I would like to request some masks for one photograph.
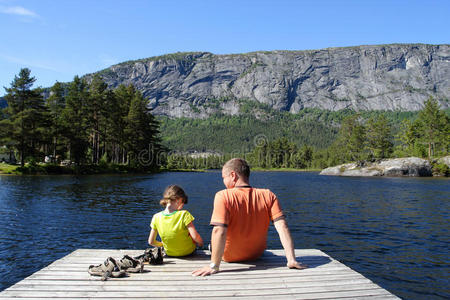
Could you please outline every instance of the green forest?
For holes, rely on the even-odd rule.
[[[354,161],[373,161],[386,158],[414,156],[431,159],[448,155],[450,136],[449,120],[450,110],[443,111],[435,99],[431,98],[426,101],[424,110],[416,112],[384,111],[368,111],[356,112],[351,110],[331,111],[315,109],[304,109],[297,114],[273,110],[262,104],[250,105],[249,101],[242,101],[240,115],[230,116],[219,113],[205,119],[199,119],[158,117],[164,145],[173,151],[166,162],[170,168],[218,168],[231,156],[241,156],[250,161],[253,167],[265,169],[318,169]],[[194,158],[185,154],[192,150],[211,152],[210,157]]]
[[[58,172],[60,163],[72,166],[77,171],[95,172],[95,166],[103,168],[114,165],[120,170],[149,170],[159,168],[153,158],[139,156],[146,149],[151,149],[153,154],[161,150],[158,123],[148,109],[148,101],[132,86],[120,86],[114,90],[108,89],[106,84],[98,75],[89,83],[77,76],[69,84],[56,83],[50,89],[50,96],[44,100],[42,88],[32,88],[36,79],[31,76],[31,70],[24,68],[13,80],[10,87],[5,88],[7,106],[0,111],[0,144],[3,152],[14,154],[24,171],[42,166],[37,164],[48,158],[47,170]]]
[[[368,111],[356,112],[351,110],[331,111],[316,109],[304,109],[296,114],[273,110],[269,106],[245,99],[236,100],[239,106],[240,114],[232,116],[218,112],[205,119],[154,117],[148,107],[148,100],[132,86],[121,86],[111,90],[98,74],[89,82],[77,76],[69,83],[57,83],[45,92],[40,88],[32,88],[35,80],[29,69],[22,69],[6,90],[5,102],[0,102],[0,152],[17,158],[23,170],[42,169],[51,173],[67,169],[89,173],[105,172],[117,172],[220,168],[227,159],[238,156],[246,158],[253,167],[264,169],[319,169],[351,161],[373,161],[385,158],[414,156],[432,159],[448,155],[450,136],[449,118],[450,110],[442,110],[436,99],[429,98],[420,112]],[[197,155],[199,151],[210,153],[205,155]],[[228,100],[218,98],[216,102]]]

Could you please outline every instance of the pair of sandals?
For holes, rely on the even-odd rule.
[[[111,277],[114,278],[125,277],[129,273],[142,273],[143,271],[145,261],[153,265],[159,265],[163,264],[163,251],[160,246],[156,248],[149,248],[145,250],[143,254],[135,257],[132,257],[128,255],[124,255],[122,259],[117,260],[112,257],[108,257],[103,264],[95,265],[90,265],[88,269],[88,274],[95,276],[102,276],[101,280],[104,281]]]

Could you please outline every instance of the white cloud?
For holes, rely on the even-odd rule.
[[[38,15],[34,12],[25,8],[18,6],[14,6],[6,7],[0,6],[0,13],[7,14],[22,16],[28,17],[32,17],[36,18],[40,16]]]

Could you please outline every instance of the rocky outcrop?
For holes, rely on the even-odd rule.
[[[442,164],[448,165],[446,166],[450,168],[450,156],[444,156],[446,157],[442,157],[437,160],[437,163]]]
[[[99,72],[110,87],[116,87],[121,84],[133,84],[149,99],[154,114],[176,117],[205,117],[217,111],[229,114],[239,113],[239,98],[257,101],[275,109],[295,113],[304,108],[319,108],[333,111],[348,108],[356,110],[394,110],[413,111],[421,109],[424,101],[431,95],[439,100],[442,108],[448,108],[450,95],[450,45],[400,44],[365,46],[304,51],[283,51],[255,52],[243,54],[217,55],[205,52],[179,53],[122,63]],[[87,78],[93,78],[91,73]]]
[[[394,177],[401,176],[408,176],[412,177],[423,176],[432,176],[432,168],[430,162],[427,160],[415,157],[388,159],[378,162],[361,164],[353,163],[345,164],[333,167],[327,168],[321,171],[319,175],[351,176],[390,176]]]

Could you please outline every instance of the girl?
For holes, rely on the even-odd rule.
[[[185,256],[194,252],[196,248],[196,243],[199,247],[203,247],[203,241],[193,224],[194,217],[186,210],[181,210],[188,201],[188,198],[183,189],[176,185],[170,185],[165,190],[162,198],[159,203],[166,209],[154,215],[150,225],[151,229],[148,241],[150,245],[158,247],[163,246],[168,256]],[[162,243],[155,239],[159,233]]]

